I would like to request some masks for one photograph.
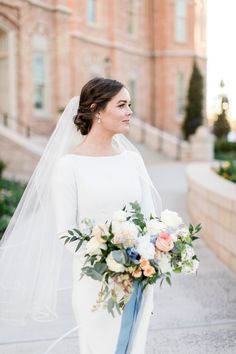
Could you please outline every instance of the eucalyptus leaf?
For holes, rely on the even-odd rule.
[[[76,248],[75,252],[77,252],[82,245],[83,241],[84,240],[80,240]]]
[[[125,264],[128,260],[128,258],[126,252],[125,252],[121,250],[115,250],[111,252],[113,258],[117,263],[121,264]]]

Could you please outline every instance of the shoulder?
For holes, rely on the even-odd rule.
[[[72,156],[68,154],[66,155],[64,155],[57,160],[54,166],[53,171],[53,177],[62,178],[73,178],[74,174],[74,163],[73,156]]]

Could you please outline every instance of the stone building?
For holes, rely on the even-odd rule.
[[[71,96],[78,95],[83,84],[95,75],[115,78],[123,82],[129,88],[132,98],[133,109],[137,117],[173,134],[178,134],[181,121],[183,117],[183,108],[194,58],[196,59],[204,76],[206,64],[206,22],[206,0],[10,0],[0,0],[0,113],[8,116],[8,125],[17,122],[21,126],[30,126],[39,131],[50,132],[57,119],[59,111],[63,108]]]

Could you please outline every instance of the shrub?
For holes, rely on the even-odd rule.
[[[7,179],[0,179],[0,240],[5,230],[6,229],[10,219],[14,212],[16,207],[17,206],[24,191],[25,187],[25,185],[19,182],[6,180]]]
[[[224,162],[219,165],[221,166],[217,169],[217,173],[221,176],[230,181],[236,183],[236,162],[234,161],[224,161]]]
[[[203,119],[202,108],[203,110],[203,77],[195,61],[194,63],[192,74],[190,79],[187,100],[187,104],[185,110],[185,115],[184,120],[181,127],[184,138],[188,139],[190,135],[194,134],[197,128],[202,125]]]

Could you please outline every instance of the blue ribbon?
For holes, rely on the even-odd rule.
[[[135,326],[136,321],[139,310],[141,305],[142,297],[142,286],[140,282],[134,280],[133,287],[133,292],[130,299],[124,308],[122,318],[121,327],[118,340],[115,354],[129,354],[131,349]]]

